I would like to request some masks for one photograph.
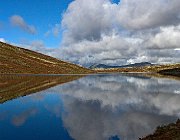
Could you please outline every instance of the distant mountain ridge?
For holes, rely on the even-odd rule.
[[[159,65],[148,63],[150,62],[145,62],[132,64],[119,66],[110,66],[103,64],[95,64],[90,67],[92,69],[85,68],[78,65],[63,61],[37,52],[7,44],[7,43],[0,42],[0,74],[80,74],[101,73],[118,73],[116,72],[122,73],[135,72],[133,73],[139,72],[164,73],[162,74],[170,75],[179,76],[180,63],[174,64]]]
[[[111,66],[103,64],[95,64],[90,66],[89,68],[92,69],[102,69],[117,68],[122,68],[135,67],[139,67],[150,66],[155,65],[148,62],[142,62],[140,63],[136,63],[127,65],[115,66]]]

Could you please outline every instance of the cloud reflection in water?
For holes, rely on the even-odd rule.
[[[32,126],[35,132],[39,132],[37,136],[48,140],[50,137],[47,133],[50,129],[52,135],[57,139],[66,137],[69,140],[71,138],[78,140],[105,140],[114,138],[118,138],[122,140],[134,140],[144,136],[153,132],[157,126],[173,122],[180,117],[180,95],[176,93],[180,90],[180,81],[168,79],[162,79],[142,77],[137,77],[118,75],[104,75],[88,76],[78,80],[51,88],[44,91],[11,101],[0,106],[0,121],[4,121],[3,125],[6,126],[6,122],[10,117],[10,121],[16,126],[21,126],[21,131],[32,133],[29,130]],[[29,135],[28,138],[36,137],[36,135]],[[37,129],[33,126],[37,123],[39,124]],[[10,130],[17,131],[10,126]]]
[[[133,140],[153,132],[155,128],[159,125],[166,124],[175,121],[180,115],[180,96],[173,91],[180,90],[180,82],[168,79],[164,79],[127,77],[118,75],[114,76],[91,76],[71,82],[72,83],[50,89],[57,93],[60,92],[64,105],[65,112],[63,116],[63,121],[65,126],[72,137],[78,140],[84,140],[82,139],[93,140],[100,140],[107,139],[111,137],[116,135],[125,140]]]

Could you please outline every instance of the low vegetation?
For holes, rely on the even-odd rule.
[[[176,64],[160,65],[154,65],[138,67],[115,68],[101,69],[103,68],[97,69],[97,68],[92,70],[73,64],[59,60],[55,58],[32,51],[14,46],[4,43],[0,42],[0,75],[0,92],[0,103],[3,103],[9,100],[28,95],[47,89],[54,86],[75,80],[83,76],[56,76],[48,75],[50,76],[32,75],[31,76],[25,75],[26,76],[20,75],[11,75],[13,74],[79,74],[102,73],[126,73],[124,74],[132,73],[136,73],[136,76],[138,75],[137,73],[143,73],[147,76],[154,77],[152,76],[159,77],[165,77],[161,75],[169,77],[176,77],[175,79],[179,80],[180,76],[180,63]],[[167,126],[158,127],[155,133],[139,140],[180,140],[180,120],[178,120],[176,124],[171,124]],[[5,75],[9,73],[10,75]]]
[[[117,68],[109,68],[105,69],[101,68],[97,68],[92,70],[73,64],[59,60],[55,58],[39,53],[29,50],[21,48],[4,43],[0,42],[0,74],[79,74],[100,73],[138,73],[136,72],[145,73],[143,72],[150,73],[159,73],[165,75],[167,75],[180,76],[180,63],[178,64],[158,65],[154,65],[133,67]]]
[[[102,69],[94,69],[96,72],[101,73],[107,73],[107,72],[111,73],[114,72],[112,73],[120,72],[127,73],[125,72],[138,73],[136,72],[142,73],[146,72],[147,73],[159,73],[164,74],[166,73],[168,75],[180,76],[180,63],[176,64],[175,64],[159,65],[146,66],[140,67],[134,67],[122,68],[118,68]]]
[[[180,77],[180,68],[175,68],[171,69],[167,69],[159,71],[160,74],[166,75],[170,75]]]
[[[24,74],[82,74],[91,73],[92,71],[90,70],[77,65],[62,61],[59,60],[55,58],[32,51],[14,46],[4,43],[0,42],[0,74],[8,73],[15,74],[19,73]]]
[[[141,138],[138,140],[180,140],[180,120],[178,120],[175,124],[173,123],[166,126],[164,126],[158,127],[154,134],[152,134],[148,136],[144,137],[146,138]]]

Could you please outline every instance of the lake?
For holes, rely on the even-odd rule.
[[[139,138],[150,134],[154,132],[157,126],[168,124],[176,121],[180,116],[180,81],[174,79],[150,77],[151,76],[139,75],[108,74],[106,75],[93,75],[85,76],[81,75],[77,76],[68,75],[64,76],[50,75],[51,76],[39,75],[0,75],[0,140],[51,140],[117,140],[135,140]]]

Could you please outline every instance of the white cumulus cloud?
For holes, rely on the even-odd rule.
[[[44,36],[51,34],[57,37],[61,31],[63,31],[61,45],[58,49],[52,49],[49,53],[45,47],[42,47],[44,42],[36,42],[31,44],[33,49],[36,46],[42,46],[37,50],[39,51],[58,58],[85,66],[89,66],[95,63],[101,63],[113,65],[119,65],[147,61],[154,63],[173,63],[180,62],[180,53],[179,49],[180,39],[180,0],[122,0],[118,3],[113,3],[112,0],[74,0],[69,5],[62,17],[62,21],[50,29]],[[11,23],[16,26],[20,27],[24,30],[30,33],[35,33],[36,31],[34,27],[26,23],[23,18],[17,15],[11,16]]]
[[[12,25],[20,28],[26,32],[32,34],[36,34],[37,32],[36,28],[34,26],[27,24],[23,18],[21,16],[17,15],[14,15],[10,17],[10,21]]]
[[[180,57],[178,49],[179,45],[180,32],[179,28],[180,22],[180,1],[176,0],[127,0],[121,0],[119,4],[113,3],[109,0],[76,0],[69,4],[69,5],[63,16],[62,22],[63,34],[63,38],[60,49],[54,52],[54,56],[65,60],[84,65],[89,65],[95,63],[103,63],[107,64],[118,65],[137,62],[148,61],[155,63],[167,63],[180,61]]]

